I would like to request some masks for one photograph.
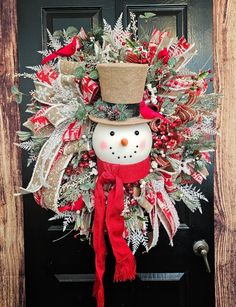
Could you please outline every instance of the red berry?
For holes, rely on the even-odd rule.
[[[134,206],[135,204],[136,206],[137,202],[135,199],[131,199],[130,204]]]
[[[142,64],[146,64],[147,63],[147,59],[145,58],[143,59],[142,60]]]
[[[209,68],[208,73],[211,74],[212,72],[211,68],[210,70]]]
[[[172,139],[173,140],[170,140],[167,144],[167,146],[171,147],[175,146],[176,142],[176,141]]]
[[[85,161],[86,160],[88,159],[88,155],[87,154],[83,154],[82,157]]]
[[[157,100],[159,103],[163,102],[163,98],[159,96],[157,96]]]
[[[180,118],[177,118],[175,121],[176,126],[178,126],[182,124],[182,122]]]
[[[166,131],[166,126],[163,122],[159,127],[160,131]]]
[[[130,188],[129,191],[129,192],[132,196],[134,194],[134,190]]]
[[[123,41],[122,43],[122,47],[123,46],[127,43]]]
[[[92,149],[88,151],[89,156],[91,157],[95,156],[95,153],[93,149]]]
[[[174,84],[177,85],[178,85],[178,81],[175,81]]]
[[[169,137],[165,135],[164,137],[163,135],[163,139],[165,142],[169,141]]]

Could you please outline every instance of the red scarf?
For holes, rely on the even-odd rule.
[[[95,257],[96,277],[94,287],[94,294],[96,297],[98,307],[104,307],[104,296],[103,277],[105,270],[105,260],[107,252],[104,236],[104,231],[106,226],[113,253],[117,262],[116,263],[114,281],[119,281],[134,280],[136,273],[136,267],[135,258],[122,235],[125,229],[124,217],[121,214],[124,208],[124,197],[123,184],[137,181],[145,177],[149,173],[150,167],[150,162],[149,157],[145,160],[136,164],[126,165],[115,164],[104,162],[98,159],[98,178],[95,190],[95,210],[93,236],[93,242],[95,253]],[[106,206],[103,184],[112,184],[108,194],[107,204]]]

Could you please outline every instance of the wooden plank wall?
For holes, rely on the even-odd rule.
[[[10,89],[14,82],[14,73],[18,71],[17,60],[17,29],[16,0],[1,0],[0,3],[0,307],[20,307],[24,306],[25,297],[24,292],[24,265],[23,242],[23,205],[20,197],[15,198],[13,195],[17,186],[21,185],[21,166],[19,152],[13,143],[16,142],[15,131],[19,130],[20,124],[18,107],[12,100]]]
[[[215,278],[216,300],[216,307],[230,307],[236,306],[236,209],[236,37],[235,30],[236,0],[214,0],[214,58],[216,78],[215,79],[215,89],[223,93],[224,95],[218,118],[218,123],[220,130],[220,137],[217,138],[217,150],[215,168],[215,265],[216,273]]]

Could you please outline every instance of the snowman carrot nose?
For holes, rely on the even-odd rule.
[[[128,144],[128,139],[124,138],[122,138],[121,141],[122,146],[127,146]]]

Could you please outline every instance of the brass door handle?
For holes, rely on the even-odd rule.
[[[206,266],[207,272],[210,273],[211,271],[208,260],[207,255],[209,251],[209,246],[205,240],[200,240],[196,242],[195,242],[193,246],[193,250],[196,255],[202,257]]]

